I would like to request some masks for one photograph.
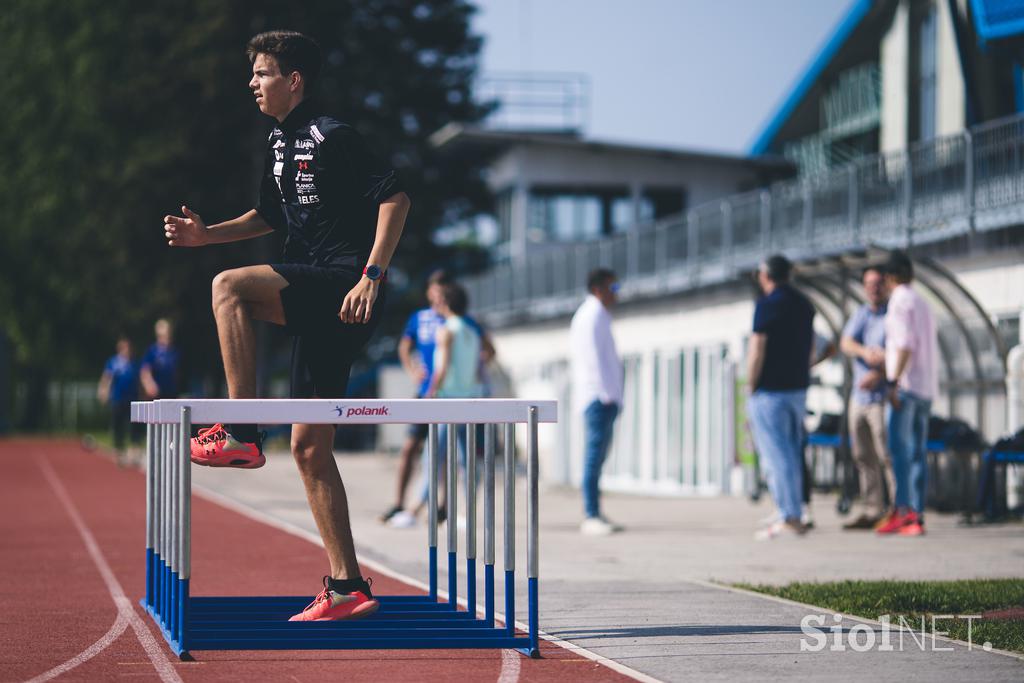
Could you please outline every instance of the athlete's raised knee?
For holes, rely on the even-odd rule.
[[[238,287],[239,281],[238,273],[234,270],[223,271],[215,276],[212,282],[212,299],[213,307],[215,311],[221,306],[235,302],[239,302],[241,299]]]

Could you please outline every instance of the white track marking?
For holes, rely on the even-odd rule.
[[[204,486],[193,483],[193,492],[210,501],[254,520],[308,541],[323,548],[322,539],[316,534],[294,524],[277,518]],[[539,630],[538,634],[540,638],[570,651],[579,656],[599,663],[625,676],[644,683],[662,683],[659,679],[635,670],[575,644]],[[425,583],[396,571],[368,558],[360,558],[359,563],[379,573],[429,593],[429,585]],[[515,626],[524,631],[528,631],[528,625],[516,620]],[[438,596],[444,599],[448,599],[448,593],[438,588]],[[504,615],[495,611],[495,618],[504,623]],[[503,650],[520,658],[524,656],[513,650]],[[458,603],[466,607],[466,601],[459,598]]]
[[[508,649],[502,649],[502,665],[497,683],[517,683],[520,673],[521,662],[522,654],[514,650]]]
[[[74,524],[99,572],[118,610],[118,623],[122,620],[131,625],[161,679],[166,683],[183,683],[181,679],[146,626],[136,612],[106,560],[94,538],[49,462],[44,456],[37,461],[45,476]],[[106,637],[76,657],[32,680],[48,680],[52,672],[61,669],[55,676],[83,663],[109,645],[112,639],[101,647],[97,647]]]
[[[129,620],[119,608],[116,620],[108,632],[91,646],[74,657],[55,667],[29,680],[28,683],[42,683],[57,677],[87,661],[98,654],[120,637],[127,628]]]

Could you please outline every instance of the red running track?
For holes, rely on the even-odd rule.
[[[179,662],[138,604],[145,587],[145,480],[139,471],[119,469],[110,458],[67,441],[19,439],[0,442],[0,681],[52,680],[277,681],[439,681],[443,680],[604,681],[629,679],[605,666],[548,642],[541,641],[542,660],[530,660],[517,653],[484,650],[270,651],[194,652],[195,662]],[[196,496],[193,500],[193,594],[198,595],[291,595],[316,592],[327,565],[322,549],[302,539],[256,521]],[[374,589],[382,594],[418,594],[417,589],[385,576],[375,576]]]

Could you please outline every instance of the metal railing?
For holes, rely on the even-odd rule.
[[[498,264],[485,273],[466,279],[473,311],[495,325],[569,314],[578,304],[588,272],[597,267],[613,268],[623,281],[622,300],[667,294],[729,281],[752,269],[766,253],[783,252],[795,259],[829,256],[870,244],[893,248],[942,241],[956,236],[999,229],[1024,222],[1024,117],[1020,115],[971,128],[961,133],[920,143],[903,152],[871,155],[827,173],[777,183],[770,187],[699,206],[683,215],[635,227],[631,231],[601,240],[536,249],[527,260]]]

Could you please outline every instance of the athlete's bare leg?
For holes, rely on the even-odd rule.
[[[216,320],[229,397],[234,398],[256,398],[255,337],[252,320],[261,320],[283,325],[286,320],[279,292],[288,285],[287,281],[269,266],[261,265],[228,270],[220,273],[213,279],[212,294],[213,312]]]
[[[230,398],[256,398],[254,319],[284,325],[286,319],[279,294],[289,283],[269,266],[262,265],[229,270],[221,273],[213,280],[213,309],[216,320]],[[293,425],[291,442],[292,452],[301,475],[311,509],[327,551],[333,578],[357,578],[360,574],[355,554],[345,489],[332,452],[334,429],[332,425],[298,425]]]
[[[354,548],[345,488],[333,454],[332,447],[335,429],[333,425],[309,425],[297,424],[292,426],[291,448],[306,490],[307,498],[329,558],[332,578],[341,579],[359,578],[360,573]]]

